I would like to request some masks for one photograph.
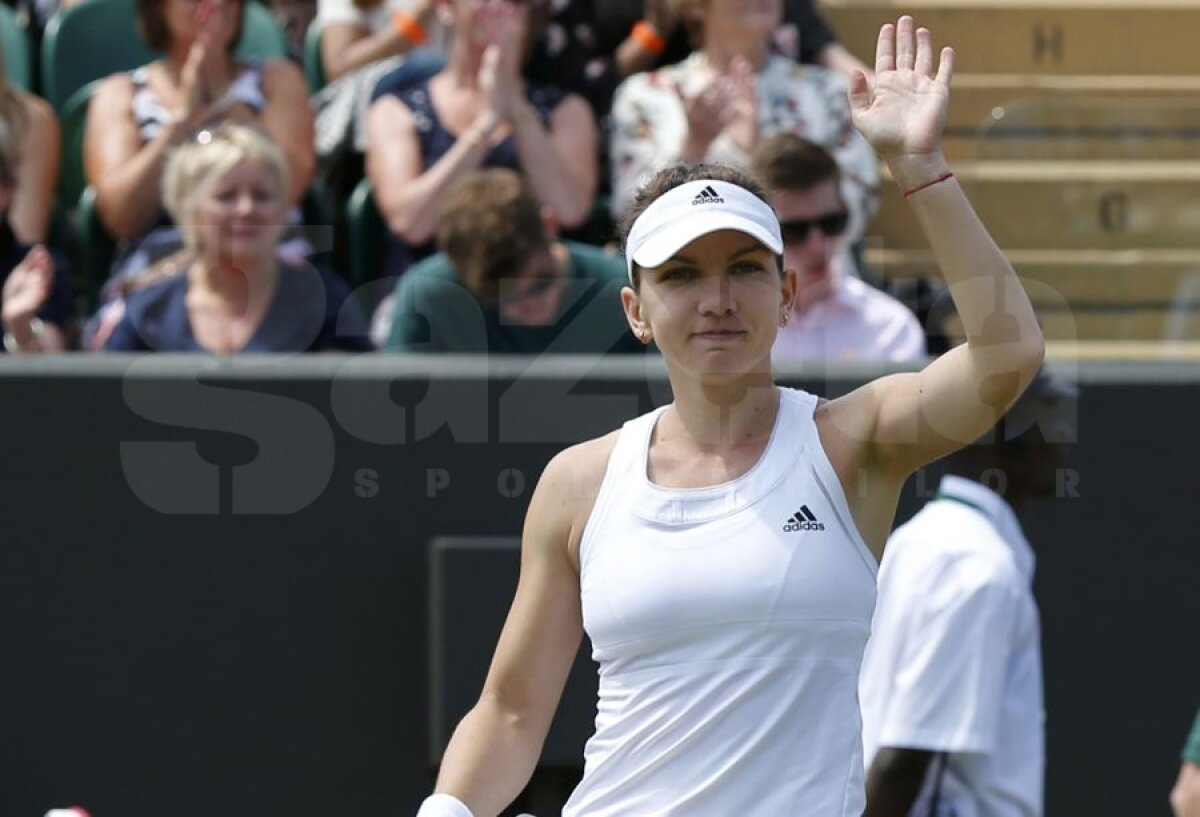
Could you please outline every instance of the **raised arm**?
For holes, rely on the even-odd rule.
[[[984,227],[952,174],[941,149],[941,135],[948,101],[954,54],[950,48],[943,49],[936,70],[930,34],[906,16],[880,30],[874,82],[859,73],[851,83],[850,98],[855,124],[884,159],[916,215],[950,291],[968,340],[917,373],[883,377],[835,402],[840,425],[863,433],[864,460],[901,480],[921,466],[963,446],[985,433],[1018,397],[1035,374],[1044,357],[1044,342],[1034,311],[1018,277]]]
[[[266,104],[260,115],[260,123],[283,152],[288,162],[290,184],[289,201],[296,204],[303,199],[315,171],[314,128],[307,86],[300,70],[288,60],[273,60],[264,66],[263,80]]]
[[[434,8],[433,0],[420,0],[402,19],[401,24],[397,25],[396,18],[406,12],[394,13],[390,24],[378,31],[370,32],[362,22],[338,19],[325,22],[321,31],[321,58],[327,81],[332,81],[347,73],[378,60],[407,53],[419,44],[410,39],[414,31],[409,27],[413,21],[423,28],[432,21]],[[352,4],[345,4],[348,9],[353,9]]]
[[[24,106],[28,119],[28,127],[22,139],[19,154],[21,159],[17,172],[16,193],[9,212],[9,221],[15,233],[23,243],[43,242],[48,234],[59,170],[61,145],[60,127],[52,108],[43,99],[21,92],[18,96]]]
[[[579,576],[570,543],[577,541],[592,501],[604,466],[595,455],[602,439],[563,452],[548,464],[531,501],[523,534],[520,581],[479,701],[458,725],[446,751],[436,786],[437,792],[451,795],[467,805],[474,817],[495,817],[519,794],[532,774],[582,637]],[[439,809],[437,815],[455,813]]]

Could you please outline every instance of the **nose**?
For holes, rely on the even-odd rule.
[[[702,289],[700,295],[699,308],[703,315],[730,315],[736,313],[736,303],[728,274],[706,275],[701,285]]]

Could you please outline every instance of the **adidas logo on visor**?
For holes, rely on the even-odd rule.
[[[725,200],[709,185],[702,189],[701,192],[694,197],[691,202],[692,205],[709,204],[723,204]]]

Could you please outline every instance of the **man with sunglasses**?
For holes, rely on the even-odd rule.
[[[926,357],[925,337],[917,318],[901,302],[859,280],[850,252],[841,239],[851,219],[840,191],[840,171],[834,158],[823,147],[789,133],[780,133],[761,142],[753,157],[753,172],[764,183],[781,224],[786,264],[798,272],[798,288],[794,312],[779,332],[773,350],[774,360],[859,360],[905,362]]]

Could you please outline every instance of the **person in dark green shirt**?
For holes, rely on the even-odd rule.
[[[392,317],[384,348],[392,351],[518,354],[595,354],[643,352],[644,347],[630,331],[618,294],[627,283],[624,259],[594,247],[558,240],[556,229],[521,176],[506,169],[489,169],[469,175],[446,196],[438,236],[439,253],[406,271],[384,309]]]
[[[1170,796],[1170,801],[1176,817],[1200,817],[1200,712],[1197,718],[1184,748],[1180,773]]]

